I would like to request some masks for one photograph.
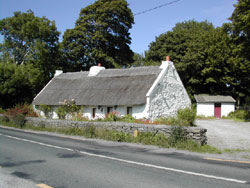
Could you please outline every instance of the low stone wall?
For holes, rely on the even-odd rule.
[[[109,130],[121,131],[126,133],[133,134],[136,129],[140,132],[149,132],[157,134],[158,133],[164,133],[168,138],[171,134],[173,126],[165,125],[158,125],[138,124],[134,123],[118,122],[95,122],[87,121],[89,122],[79,121],[59,120],[53,119],[35,118],[27,117],[25,122],[36,126],[53,127],[64,128],[75,127],[82,128],[86,127],[91,126],[102,128]],[[187,132],[187,137],[193,140],[202,145],[206,144],[207,143],[207,139],[206,134],[207,130],[202,128],[196,127],[183,127]]]

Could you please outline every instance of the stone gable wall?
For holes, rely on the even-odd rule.
[[[181,80],[173,64],[169,62],[169,64],[166,70],[166,72],[162,80],[156,87],[155,91],[152,96],[149,109],[149,113],[150,119],[155,119],[161,117],[167,117],[176,116],[177,114],[178,109],[183,108],[189,107],[191,106],[191,102],[189,98]]]

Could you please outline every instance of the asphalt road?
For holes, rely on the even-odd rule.
[[[145,188],[149,187],[160,188],[166,187],[175,188],[179,187],[194,188],[212,187],[243,188],[250,187],[250,162],[237,162],[209,160],[199,156],[175,152],[168,150],[130,144],[109,142],[94,140],[82,139],[82,140],[43,134],[38,134],[0,128],[0,187],[4,184],[2,177],[7,175],[25,180],[35,187],[72,188],[113,188],[124,187],[129,188],[133,187],[140,188]],[[13,187],[23,187],[18,184]]]

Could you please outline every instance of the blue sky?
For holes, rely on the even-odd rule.
[[[230,17],[234,9],[233,4],[237,4],[237,0],[180,0],[179,2],[139,15],[135,16],[135,23],[130,31],[132,39],[131,49],[135,52],[142,53],[146,50],[148,50],[148,45],[155,40],[156,37],[165,32],[169,31],[174,27],[176,23],[193,19],[197,21],[202,21],[206,20],[212,23],[216,26],[221,26],[223,23],[228,22],[228,17]],[[13,16],[13,12],[18,11],[25,12],[30,9],[34,12],[36,16],[44,16],[51,20],[55,20],[56,25],[62,36],[65,30],[73,28],[75,22],[79,16],[80,10],[81,9],[94,2],[96,0],[0,0],[0,19]],[[127,0],[131,9],[134,14],[172,1],[174,0]],[[2,42],[2,35],[0,38]]]

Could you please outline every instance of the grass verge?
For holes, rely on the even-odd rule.
[[[164,134],[141,133],[135,138],[133,135],[122,132],[119,132],[111,130],[107,130],[102,128],[98,128],[91,126],[82,128],[76,127],[64,128],[46,127],[46,125],[36,126],[28,124],[25,124],[25,126],[20,126],[11,121],[6,122],[0,119],[0,123],[5,126],[18,128],[31,130],[40,131],[53,132],[67,135],[78,136],[82,136],[86,138],[94,138],[112,141],[121,142],[135,143],[139,143],[147,145],[153,145],[158,146],[164,148],[175,148],[181,150],[187,150],[192,152],[207,153],[220,154],[223,152],[218,149],[208,145],[204,145],[202,146],[192,140],[186,139],[184,137],[176,135],[176,133],[167,138]]]
[[[250,154],[250,149],[224,149],[223,152],[228,153],[236,153],[245,152],[249,152]]]

